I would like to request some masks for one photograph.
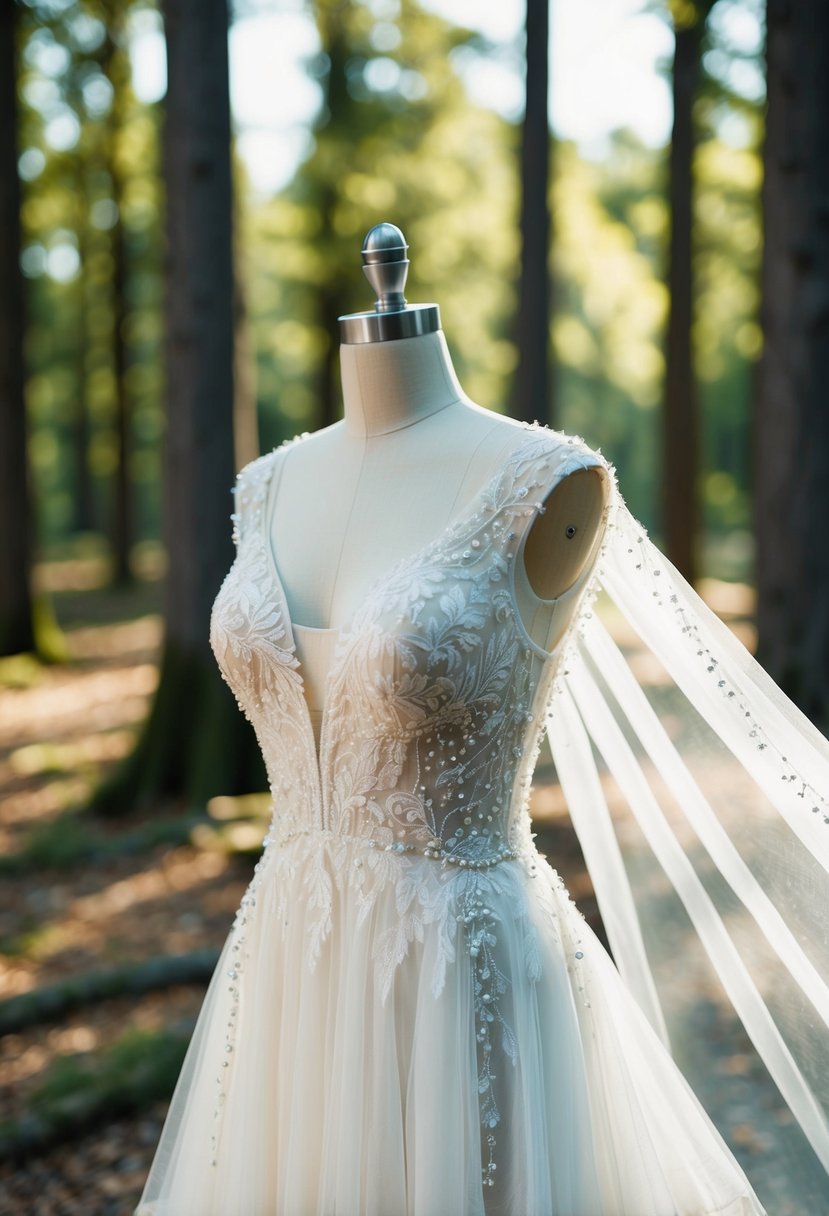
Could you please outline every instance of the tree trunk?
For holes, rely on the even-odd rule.
[[[115,811],[168,794],[199,806],[213,794],[246,792],[265,783],[261,758],[252,767],[253,734],[221,676],[208,642],[211,606],[234,556],[229,515],[234,474],[233,396],[234,390],[234,293],[228,73],[228,14],[226,0],[167,0],[164,10],[168,65],[164,153],[166,196],[166,426],[164,458],[164,530],[168,561],[164,608],[166,632],[158,691],[136,751],[92,801],[97,810]]]
[[[72,156],[74,195],[73,219],[80,269],[75,286],[74,392],[74,401],[70,424],[69,442],[72,471],[72,532],[86,532],[95,530],[96,513],[90,462],[91,421],[89,406],[90,380],[90,287],[88,269],[94,246],[90,217],[92,202],[91,183],[97,174],[97,158],[91,147],[92,141],[83,135],[79,140]],[[75,51],[66,78],[66,97],[81,126],[86,114],[83,86],[92,57]]]
[[[112,232],[112,249],[113,269],[111,286],[113,315],[112,335],[113,376],[115,396],[115,422],[117,455],[113,493],[112,553],[113,557],[112,582],[123,587],[133,581],[130,559],[133,537],[132,489],[130,472],[131,444],[130,440],[131,416],[127,386],[127,367],[128,361],[126,337],[127,305],[127,258],[125,232],[123,220],[123,183],[114,156],[110,163],[113,198],[117,211],[117,216]]]
[[[765,236],[762,271],[763,353],[759,364],[753,475],[757,557],[759,660],[786,692],[825,733],[829,725],[829,546],[827,542],[826,471],[829,466],[829,412],[826,405],[826,386],[829,381],[829,137],[825,120],[829,109],[829,9],[823,5],[796,5],[787,0],[768,0],[766,50],[768,93],[762,198]]]
[[[24,293],[20,262],[20,190],[17,166],[17,137],[16,4],[0,4],[0,529],[0,655],[7,655],[35,649],[33,609],[30,587],[33,534],[31,515],[23,363],[24,319]]]
[[[697,490],[700,446],[697,387],[695,378],[692,340],[693,318],[693,276],[692,261],[694,132],[693,107],[699,78],[701,37],[710,3],[696,5],[696,19],[688,24],[675,23],[675,51],[673,67],[673,125],[669,162],[669,210],[671,219],[667,274],[669,301],[665,355],[666,359],[663,440],[662,495],[665,549],[668,557],[691,583],[697,576],[696,539],[699,517]]]
[[[118,46],[117,31],[121,23],[116,5],[107,10],[108,31],[103,50],[103,70],[113,89],[113,98],[106,135],[107,168],[116,217],[111,233],[112,273],[111,288],[112,322],[112,348],[116,443],[117,455],[113,493],[113,515],[111,539],[113,563],[112,580],[115,585],[129,585],[133,580],[130,558],[133,536],[130,465],[131,450],[130,435],[131,423],[127,382],[128,357],[126,336],[128,275],[126,237],[123,215],[124,203],[124,181],[119,156],[119,143],[130,73],[123,53]]]
[[[77,311],[75,319],[77,338],[75,352],[75,399],[71,438],[74,473],[73,486],[73,531],[92,531],[94,524],[94,510],[89,458],[90,438],[88,362],[88,285],[86,269],[89,253],[89,202],[87,190],[87,168],[84,153],[79,151],[77,174],[77,213],[76,232],[81,269],[76,284]]]
[[[516,379],[515,414],[524,421],[553,422],[556,410],[551,397],[549,349],[550,339],[551,286],[548,265],[551,235],[551,220],[549,202],[550,146],[551,138],[548,119],[548,66],[549,0],[526,0],[526,97],[521,150],[521,262],[518,311],[518,366]]]

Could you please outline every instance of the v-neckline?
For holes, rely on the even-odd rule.
[[[330,745],[330,714],[333,687],[341,666],[341,646],[344,641],[353,637],[360,617],[382,586],[411,566],[420,561],[470,521],[486,496],[536,438],[542,427],[520,422],[519,426],[525,431],[525,438],[512,449],[496,471],[477,491],[459,514],[445,524],[431,540],[401,558],[373,580],[344,625],[326,628],[302,626],[327,635],[336,634],[337,639],[324,683],[318,747],[308,702],[304,665],[298,656],[295,629],[290,613],[283,583],[273,550],[270,511],[274,471],[279,448],[272,449],[270,465],[261,492],[261,508],[257,522],[257,539],[261,547],[274,591],[279,601],[286,638],[285,648],[293,655],[299,685],[302,719],[312,763],[321,818],[325,827],[328,812],[323,775]]]
[[[477,510],[485,496],[505,474],[516,457],[520,455],[542,428],[519,422],[519,426],[526,432],[526,439],[515,446],[492,476],[473,495],[462,511],[452,518],[428,541],[392,564],[373,579],[344,624],[338,626],[318,627],[298,623],[300,628],[326,635],[336,634],[343,638],[351,635],[359,617],[382,585],[425,556],[465,524]],[[294,624],[289,608],[284,585],[273,549],[271,519],[273,481],[277,454],[281,448],[274,448],[271,454],[271,463],[265,478],[259,522],[260,537],[271,578],[280,601],[284,625],[287,632],[290,651],[296,653],[296,638]]]

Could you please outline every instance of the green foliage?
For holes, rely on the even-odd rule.
[[[126,19],[138,4],[123,0],[74,0],[57,6],[30,0],[22,8],[20,167],[23,180],[23,268],[28,280],[27,396],[30,424],[30,457],[35,476],[41,541],[61,540],[77,529],[109,530],[116,465],[113,278],[115,227],[122,225],[128,266],[126,339],[128,354],[126,385],[133,417],[131,467],[139,535],[158,534],[158,441],[161,430],[159,347],[161,327],[160,184],[158,174],[159,109],[139,104],[132,91],[126,49]],[[121,181],[121,213],[115,203],[115,173]]]
[[[41,922],[30,914],[24,914],[20,919],[16,930],[13,934],[0,937],[0,954],[7,957],[36,959],[38,955],[41,945],[49,936],[49,926]]]
[[[495,410],[505,410],[517,359],[513,333],[518,266],[517,127],[470,102],[458,69],[465,55],[489,53],[480,38],[409,0],[318,0],[311,8],[321,47],[306,62],[321,97],[309,154],[291,183],[273,198],[256,198],[237,163],[239,261],[254,345],[261,448],[339,417],[336,316],[372,306],[358,248],[367,229],[383,219],[400,224],[413,247],[408,299],[437,301],[460,380],[471,398]],[[131,0],[69,0],[58,7],[29,0],[24,9],[21,81],[26,269],[31,297],[28,398],[41,542],[56,545],[75,531],[109,533],[116,452],[112,354],[113,170],[121,175],[128,267],[127,386],[132,414],[132,477],[139,536],[148,542],[159,535],[161,412],[161,203],[158,108],[139,104],[132,92],[125,54]],[[617,130],[602,162],[587,159],[571,144],[558,142],[553,159],[555,306],[552,332],[561,407],[554,425],[582,434],[616,462],[630,506],[658,536],[656,493],[665,316],[664,262],[670,219],[665,202],[666,153]],[[760,106],[707,73],[697,105],[696,212],[697,317],[694,343],[704,411],[703,494],[708,535],[749,528],[750,375],[760,347],[756,287],[760,250]],[[92,493],[89,518],[80,513],[79,428],[84,411],[89,431],[84,453]],[[703,46],[722,63],[733,53],[711,22]],[[83,254],[83,272],[65,273],[73,247]],[[76,136],[56,139],[60,119]]]
[[[181,1041],[166,1034],[135,1029],[127,1032],[104,1053],[82,1053],[57,1058],[47,1075],[34,1091],[33,1104],[35,1108],[69,1113],[76,1103],[83,1102],[87,1094],[103,1099],[129,1092],[141,1103],[166,1095],[167,1079],[181,1063]]]
[[[653,521],[655,488],[656,408],[659,402],[663,360],[661,344],[667,299],[660,272],[668,217],[661,190],[662,160],[625,132],[616,137],[608,164],[600,166],[581,160],[572,145],[558,145],[553,199],[557,243],[555,253],[559,306],[553,325],[554,348],[561,381],[562,410],[558,425],[598,443],[617,464],[630,508],[648,524]]]
[[[146,1031],[136,1029],[128,1031],[109,1047],[101,1052],[77,1053],[56,1058],[32,1093],[29,1109],[23,1118],[0,1122],[0,1160],[35,1151],[42,1151],[49,1145],[90,1130],[96,1124],[144,1107],[152,1101],[168,1098],[182,1065],[188,1038],[165,1031]]]
[[[21,654],[0,658],[0,688],[29,688],[34,687],[40,682],[43,670],[42,665],[36,656],[28,651]]]

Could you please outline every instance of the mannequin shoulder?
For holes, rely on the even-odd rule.
[[[581,436],[551,429],[539,423],[529,427],[538,443],[538,456],[533,458],[541,486],[540,499],[544,509],[533,522],[528,540],[529,553],[536,547],[546,548],[559,534],[590,536],[603,534],[615,510],[618,498],[618,487],[615,468],[599,449],[591,446]]]
[[[591,449],[582,438],[557,431],[537,421],[531,423],[467,402],[466,407],[468,430],[466,437],[467,444],[476,444],[476,458],[493,469],[507,466],[516,461],[521,464],[537,461],[552,471],[560,461],[566,461],[569,467],[575,468],[580,460],[583,464],[602,463],[603,457]]]
[[[528,432],[537,439],[540,451],[550,458],[550,469],[558,476],[565,476],[578,469],[591,468],[601,468],[609,472],[611,466],[598,447],[594,449],[579,435],[553,429],[544,424],[534,423],[528,425]]]
[[[528,423],[474,405],[478,433],[470,432],[472,441],[477,443],[475,458],[483,482],[494,475],[504,474],[510,484],[533,481],[542,487],[542,496],[548,503],[570,500],[575,492],[582,501],[588,494],[601,511],[616,494],[615,469],[598,448],[591,447],[581,436],[553,429],[537,421]]]
[[[551,491],[570,475],[583,470],[596,473],[595,482],[606,484],[608,491],[616,485],[615,468],[598,448],[593,448],[581,436],[553,429],[538,422],[528,423],[503,418],[504,427],[499,427],[498,433],[502,437],[504,459],[519,457],[537,464],[550,484]]]

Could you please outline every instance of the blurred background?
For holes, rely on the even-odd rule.
[[[233,557],[230,487],[243,464],[289,437],[341,417],[336,316],[372,306],[359,261],[363,235],[381,220],[400,225],[410,244],[409,301],[439,303],[449,347],[466,394],[483,406],[580,435],[614,462],[626,502],[658,544],[818,727],[829,724],[829,554],[824,472],[829,458],[829,140],[829,7],[756,0],[508,0],[235,0],[7,0],[0,8],[0,985],[0,1210],[7,1212],[130,1214],[139,1194],[201,997],[260,848],[268,811],[265,773],[253,738],[208,649],[209,608]],[[597,932],[602,932],[589,881],[553,774],[541,756],[532,803],[541,839]],[[733,1148],[761,1157],[764,1131],[741,1111],[723,1114]]]

